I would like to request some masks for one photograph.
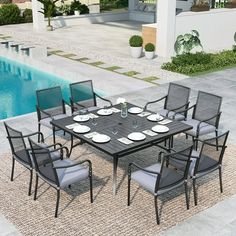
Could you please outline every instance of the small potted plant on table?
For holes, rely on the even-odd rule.
[[[191,7],[191,11],[197,12],[204,11],[209,11],[210,9],[209,1],[207,0],[195,0],[193,6]]]
[[[148,59],[153,59],[155,54],[155,45],[151,43],[147,43],[145,46],[145,57]]]
[[[142,49],[143,41],[142,37],[138,35],[133,35],[129,40],[129,41],[131,56],[135,58],[140,58],[142,53]]]

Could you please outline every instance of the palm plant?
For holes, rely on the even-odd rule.
[[[44,14],[45,18],[46,16],[48,20],[48,27],[51,27],[51,19],[56,10],[56,6],[55,4],[60,0],[38,0],[39,2],[43,4],[44,8],[43,6],[42,11],[38,11],[43,14]]]

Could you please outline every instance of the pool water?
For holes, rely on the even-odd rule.
[[[5,119],[11,117],[33,112],[36,110],[36,90],[51,87],[57,86],[61,86],[64,99],[68,101],[69,95],[69,85],[72,81],[65,80],[56,76],[41,71],[23,64],[0,57],[0,119]]]

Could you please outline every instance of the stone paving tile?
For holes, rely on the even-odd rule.
[[[9,222],[4,216],[0,214],[0,235],[3,236],[22,236],[22,234],[10,223]]]

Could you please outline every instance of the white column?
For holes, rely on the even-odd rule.
[[[157,47],[157,55],[163,57],[168,58],[174,55],[175,30],[176,12],[176,0],[158,0],[157,9],[157,31],[156,35],[157,41],[156,43]]]
[[[46,29],[46,25],[44,19],[44,15],[38,11],[42,11],[43,6],[44,5],[40,3],[40,2],[36,0],[32,0],[32,5],[33,21],[33,28],[36,30],[44,30]]]

